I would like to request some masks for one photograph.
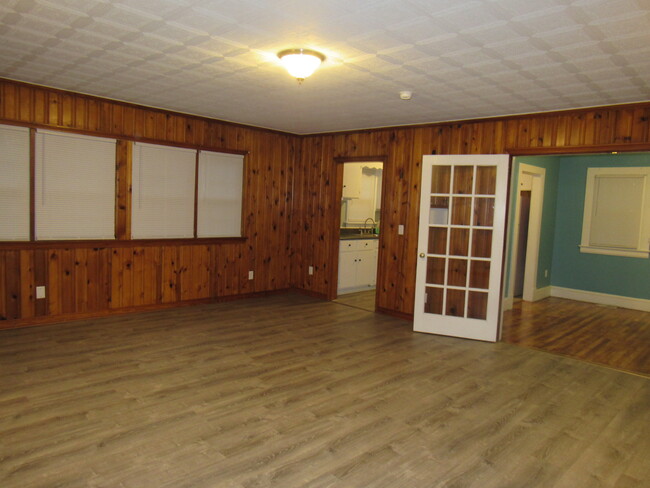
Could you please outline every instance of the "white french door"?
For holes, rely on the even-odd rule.
[[[497,341],[499,333],[499,314],[509,155],[436,155],[423,157],[414,321],[414,331],[490,341]]]

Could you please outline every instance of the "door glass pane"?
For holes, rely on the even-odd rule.
[[[456,166],[454,170],[454,178],[453,193],[460,194],[471,194],[472,192],[473,176],[474,166]]]
[[[460,286],[465,287],[467,282],[467,271],[468,265],[467,260],[461,259],[450,259],[449,262],[448,279],[447,284],[453,286]]]
[[[428,254],[446,254],[447,238],[447,228],[441,227],[429,227],[428,250]]]
[[[477,226],[489,227],[493,226],[494,216],[494,206],[495,198],[476,198],[474,204],[474,225]]]
[[[471,219],[471,204],[472,200],[471,197],[453,197],[452,225],[470,225]]]
[[[476,185],[476,194],[487,195],[494,195],[496,190],[496,179],[497,171],[496,166],[477,166]]]
[[[472,250],[472,256],[477,257],[481,257],[490,258],[491,252],[492,230],[476,229],[473,231]]]
[[[431,193],[450,193],[451,166],[432,166],[432,176]]]
[[[443,308],[443,288],[427,287],[425,289],[426,296],[425,297],[424,312],[426,313],[437,314],[441,315]]]
[[[468,256],[469,238],[469,229],[454,229],[456,228],[450,230],[450,249],[449,254],[456,256]]]
[[[469,285],[471,288],[475,288],[488,289],[489,287],[490,261],[480,261],[472,260],[470,267],[470,281]]]
[[[468,317],[472,318],[485,320],[487,316],[487,303],[488,295],[487,293],[470,291],[468,298]]]
[[[463,317],[464,313],[465,291],[463,290],[448,289],[447,292],[446,315],[459,317]]]
[[[429,225],[448,225],[449,205],[449,197],[431,197],[429,220]]]
[[[445,259],[441,258],[427,257],[427,263],[426,284],[444,284],[445,264]]]

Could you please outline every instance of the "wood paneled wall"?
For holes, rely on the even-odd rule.
[[[7,243],[0,245],[0,318],[0,328],[70,317],[91,315],[198,300],[285,289],[290,287],[290,217],[295,151],[299,138],[293,135],[158,110],[0,79],[0,123],[12,123],[114,137],[118,139],[163,143],[217,150],[248,151],[246,163],[243,230],[246,240],[214,240],[141,243],[128,240],[129,216],[125,206],[116,208],[118,241],[74,243]],[[118,201],[125,202],[130,197],[129,182],[122,168],[130,145],[121,143],[118,147],[117,176]],[[36,300],[35,286],[46,285],[46,298]],[[248,270],[255,270],[255,280],[248,281]]]
[[[137,243],[128,240],[129,215],[123,207],[116,208],[119,240],[99,243],[0,244],[0,309],[0,328],[43,320],[81,316],[292,288],[331,298],[336,292],[338,186],[335,158],[385,156],[385,188],[378,283],[378,306],[386,311],[409,316],[413,310],[420,170],[422,154],[439,154],[573,151],[617,147],[622,149],[650,144],[650,103],[505,118],[309,136],[299,136],[154,109],[0,79],[0,122],[102,135],[120,139],[172,144],[215,150],[248,151],[247,161],[244,226],[245,241]],[[119,147],[117,190],[122,201],[127,201],[129,182],[120,176],[129,145]],[[47,298],[35,299],[35,286],[46,285]],[[405,224],[405,235],[397,235],[398,224]],[[248,281],[248,270],[255,270],[255,280]],[[307,274],[309,265],[314,265],[314,275]]]
[[[336,274],[331,267],[336,266],[337,214],[339,207],[336,197],[336,158],[372,156],[383,155],[387,157],[384,174],[386,196],[382,213],[380,244],[380,260],[377,284],[378,306],[383,310],[407,316],[413,313],[421,168],[422,156],[426,154],[487,154],[498,153],[527,154],[559,152],[583,152],[609,150],[650,149],[650,103],[639,104],[452,123],[308,136],[301,139],[300,157],[296,167],[295,198],[292,225],[292,283],[297,287],[328,297],[334,296],[336,289]],[[405,235],[397,235],[398,224],[405,224]],[[316,269],[312,277],[307,272],[310,264]]]

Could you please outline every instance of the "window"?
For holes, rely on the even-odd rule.
[[[204,151],[199,151],[199,162],[197,218],[197,237],[241,237],[242,201],[243,169],[243,155],[229,154]]]
[[[36,136],[35,159],[35,220],[36,238],[41,240],[58,239],[115,239],[115,182],[116,140],[68,133],[44,131],[38,130]]]
[[[0,130],[0,240],[29,240],[30,236],[30,137],[28,128],[1,125]]]
[[[582,235],[581,252],[637,257],[648,257],[650,240],[650,167],[617,167],[613,168],[588,168]]]
[[[133,150],[132,199],[132,235],[133,239],[144,238],[194,238],[194,202],[196,150],[150,144],[136,143]]]

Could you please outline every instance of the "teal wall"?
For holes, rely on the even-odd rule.
[[[560,158],[557,203],[558,212],[555,221],[555,236],[552,257],[552,285],[562,287],[646,299],[650,299],[650,259],[581,253],[578,247],[581,241],[587,167],[637,166],[650,166],[650,154],[619,154],[614,155],[565,156]]]
[[[519,168],[521,163],[546,169],[545,180],[542,219],[537,278],[537,288],[542,288],[551,285],[553,269],[552,270],[554,246],[557,192],[560,161],[559,157],[548,157],[518,157],[514,159],[512,176],[510,200],[511,204],[509,220],[508,253],[508,260],[506,268],[506,285],[507,295],[510,295],[510,277],[512,262],[512,252],[514,240],[515,200],[518,190],[519,180],[518,182]],[[544,270],[548,270],[548,277],[544,276]]]

